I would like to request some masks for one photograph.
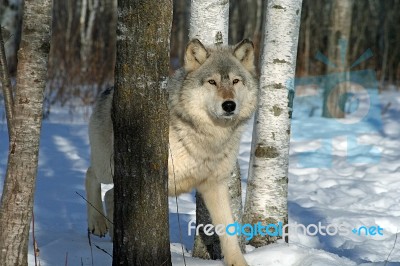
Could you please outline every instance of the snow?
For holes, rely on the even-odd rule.
[[[349,123],[321,118],[321,94],[314,88],[305,86],[295,98],[290,153],[289,184],[289,223],[343,226],[349,230],[348,234],[331,236],[318,234],[314,236],[304,235],[301,230],[290,230],[290,245],[281,240],[275,244],[256,249],[248,245],[245,257],[250,265],[288,266],[293,265],[304,266],[389,265],[400,265],[400,244],[396,235],[400,230],[400,122],[400,93],[386,92],[379,95],[370,94],[371,114],[364,112],[358,121]],[[51,265],[111,265],[112,244],[109,238],[89,237],[93,246],[89,245],[86,221],[86,203],[77,193],[84,196],[84,177],[89,161],[89,151],[87,131],[87,110],[75,110],[73,117],[66,108],[53,107],[50,118],[44,121],[42,129],[39,166],[34,206],[36,239],[40,252],[39,260],[42,266]],[[193,236],[188,236],[187,229],[188,222],[196,217],[194,192],[178,197],[180,228],[175,198],[169,198],[170,219],[170,236],[173,265],[184,265],[182,254],[182,244],[187,265],[195,266],[206,265],[223,265],[222,261],[208,261],[192,258],[190,254],[193,243]],[[250,123],[242,141],[239,160],[243,177],[243,192],[245,193],[252,127]],[[7,157],[7,129],[4,119],[0,125],[0,194],[4,180]],[[366,235],[361,226],[383,228],[383,235]],[[29,265],[34,265],[32,239],[29,248]],[[369,99],[361,99],[355,104],[362,105]],[[361,234],[353,233],[351,229],[360,229]],[[110,187],[104,186],[104,191]],[[98,248],[104,249],[108,254]]]

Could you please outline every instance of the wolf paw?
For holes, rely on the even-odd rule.
[[[88,222],[88,228],[89,232],[100,237],[104,237],[106,234],[108,230],[107,223],[105,218],[99,215],[98,216],[96,215],[98,217],[92,217],[94,216],[89,217]]]
[[[225,264],[228,266],[250,266],[245,262],[231,262],[233,263]]]
[[[243,256],[242,257],[230,259],[225,258],[225,264],[228,266],[249,266]]]

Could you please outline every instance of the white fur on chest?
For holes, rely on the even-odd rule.
[[[170,134],[169,139],[170,143],[169,166],[169,195],[179,194],[183,192],[187,192],[209,179],[215,179],[223,183],[233,169],[237,155],[239,145],[241,130],[241,126],[233,130],[230,128],[202,128],[201,132],[184,125],[170,126]]]

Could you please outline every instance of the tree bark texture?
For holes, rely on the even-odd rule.
[[[43,93],[46,83],[48,53],[50,46],[51,5],[52,1],[48,0],[36,0],[34,1],[25,1],[23,26],[20,47],[18,54],[17,84],[12,125],[14,134],[10,142],[7,170],[1,202],[0,215],[0,265],[4,266],[13,265],[27,265],[27,258],[29,225],[31,221],[38,159],[40,133],[42,117]]]
[[[244,223],[256,224],[260,222],[264,225],[270,224],[287,223],[288,217],[287,201],[289,145],[290,135],[290,119],[291,111],[289,104],[288,93],[294,90],[294,81],[302,0],[269,0],[264,28],[264,41],[261,62],[260,95],[258,108],[255,119],[249,173],[245,206]],[[257,235],[250,240],[250,244],[257,247],[276,241],[275,237]]]
[[[168,94],[166,87],[169,65],[169,44],[172,15],[172,0],[159,1],[155,0],[120,0],[118,4],[116,77],[112,116],[114,132],[114,161],[115,165],[114,186],[115,203],[114,210],[114,236],[113,265],[171,265],[168,223],[168,136],[169,114],[167,106]]]
[[[220,43],[227,45],[228,41],[229,11],[229,0],[191,0],[191,11],[190,24],[189,35],[190,39],[198,38],[203,44],[207,45],[211,45],[215,44],[217,39],[219,44]],[[222,37],[217,37],[218,32],[222,32]]]

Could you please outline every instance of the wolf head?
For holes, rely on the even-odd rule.
[[[185,62],[183,70],[178,75],[182,83],[176,91],[176,97],[172,96],[171,104],[176,108],[179,104],[180,114],[185,118],[194,121],[210,121],[214,123],[231,123],[246,120],[251,116],[256,107],[258,90],[257,82],[255,78],[254,55],[254,49],[253,44],[250,40],[245,40],[232,47],[205,47],[199,40],[194,39],[187,45],[185,57]]]

